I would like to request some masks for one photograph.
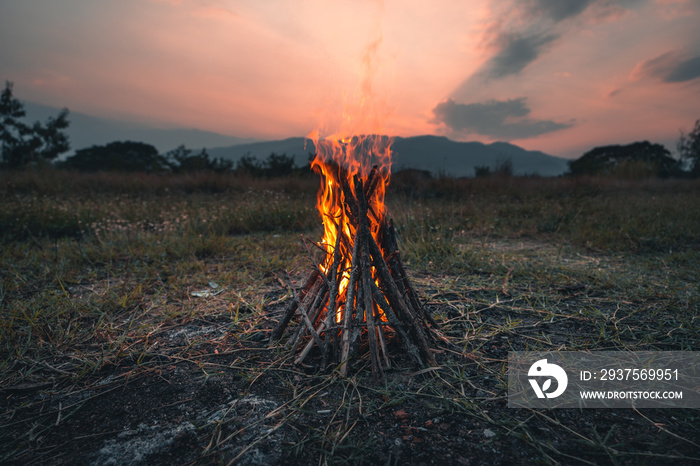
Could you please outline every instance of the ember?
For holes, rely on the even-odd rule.
[[[417,294],[408,279],[398,250],[393,223],[387,219],[384,198],[390,176],[391,158],[391,139],[380,136],[355,136],[347,138],[330,137],[321,140],[314,133],[310,138],[314,141],[317,153],[311,167],[321,176],[322,181],[318,196],[318,208],[324,224],[324,236],[319,246],[325,253],[324,258],[318,262],[299,293],[294,292],[294,297],[272,335],[272,342],[279,340],[294,314],[299,311],[301,322],[291,334],[287,346],[294,353],[302,343],[304,347],[295,362],[301,364],[315,346],[321,350],[323,365],[340,364],[340,374],[347,375],[349,361],[367,342],[374,378],[384,377],[384,369],[391,367],[386,342],[396,336],[405,351],[419,367],[436,364],[429,347],[432,337],[428,325],[437,325],[420,304]]]

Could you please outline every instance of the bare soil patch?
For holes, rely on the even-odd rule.
[[[432,313],[446,315],[444,333],[449,342],[437,355],[439,368],[416,372],[395,342],[390,347],[398,366],[388,372],[386,385],[372,384],[368,360],[358,362],[347,379],[307,367],[294,367],[281,348],[268,348],[265,340],[283,306],[270,307],[252,330],[242,335],[233,330],[230,320],[224,317],[199,319],[153,333],[149,352],[140,360],[105,366],[91,377],[88,384],[67,389],[60,377],[47,377],[52,386],[3,388],[3,450],[17,449],[16,454],[5,458],[7,464],[250,464],[309,464],[325,459],[332,463],[375,464],[530,464],[534,462],[581,464],[689,463],[698,459],[698,413],[678,410],[566,410],[544,411],[506,408],[505,363],[508,351],[532,348],[532,340],[547,334],[552,347],[580,345],[581,339],[596,339],[596,325],[585,318],[565,317],[544,320],[539,313],[516,312],[520,324],[507,327],[514,317],[514,303],[496,304],[461,315],[455,301],[475,302],[484,298],[482,291],[469,291],[446,304],[429,304]],[[573,294],[562,311],[576,314]],[[457,341],[467,343],[463,351],[454,349]],[[472,333],[476,321],[484,326],[480,332]]]

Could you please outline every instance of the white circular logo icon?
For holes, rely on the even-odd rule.
[[[568,378],[565,371],[559,366],[555,364],[548,363],[546,359],[541,359],[534,363],[530,368],[528,372],[528,377],[537,377],[528,379],[538,398],[555,398],[561,395],[565,390],[568,384]],[[552,384],[552,379],[557,380],[557,385],[554,391],[549,392]],[[541,385],[537,382],[539,378],[544,378]]]

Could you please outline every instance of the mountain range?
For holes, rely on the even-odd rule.
[[[457,177],[474,176],[476,166],[488,166],[493,171],[497,165],[508,161],[512,163],[513,173],[517,175],[536,174],[543,176],[559,176],[568,169],[567,160],[537,151],[529,151],[515,145],[503,142],[487,144],[479,142],[461,142],[453,141],[445,137],[426,135],[406,138],[396,137],[392,145],[392,172],[404,169],[415,169],[429,171],[434,175],[443,174]],[[209,156],[235,161],[246,155],[262,160],[266,158],[272,153],[293,156],[297,165],[305,165],[309,158],[309,154],[314,152],[314,144],[304,138],[297,137],[281,140],[256,142],[208,149]]]
[[[207,147],[215,147],[245,143],[255,141],[250,138],[245,139],[197,129],[177,128],[158,128],[147,124],[97,117],[78,112],[70,111],[68,118],[71,124],[66,132],[69,137],[72,150],[66,155],[71,155],[74,150],[86,148],[95,145],[103,145],[116,141],[131,141],[148,143],[154,146],[161,154],[183,145],[196,150]],[[23,103],[26,113],[26,120],[32,122],[39,120],[43,122],[50,117],[54,117],[62,110],[58,108],[24,101]]]
[[[194,129],[174,128],[159,128],[146,124],[97,117],[77,112],[69,112],[70,125],[67,131],[72,149],[80,149],[96,145],[102,145],[115,141],[136,141],[151,144],[163,153],[182,145],[195,150],[206,148],[212,158],[221,158],[235,162],[247,154],[263,161],[271,154],[293,156],[297,165],[304,166],[315,149],[313,143],[301,136],[281,140],[259,141]],[[475,167],[490,167],[492,172],[498,164],[510,161],[515,175],[536,174],[543,176],[559,176],[568,169],[567,160],[538,151],[528,151],[516,145],[504,142],[486,144],[479,142],[458,142],[439,136],[426,135],[405,138],[396,137],[392,145],[392,171],[407,169],[426,170],[434,175],[443,174],[457,177],[474,176]],[[59,108],[23,101],[28,121],[45,120],[58,114]]]

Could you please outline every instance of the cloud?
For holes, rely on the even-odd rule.
[[[599,22],[604,20],[617,19],[621,18],[630,10],[643,5],[649,0],[514,0],[522,5],[522,15],[529,17],[533,23],[542,23],[548,20],[557,23],[576,17],[591,9],[591,14],[586,17],[585,21]]]
[[[590,4],[595,3],[596,0],[533,0],[529,6],[529,10],[532,15],[536,17],[543,15],[547,16],[557,22],[561,21],[567,18],[575,16],[583,12]]]
[[[665,81],[670,83],[683,82],[695,79],[700,77],[700,56],[695,56],[695,57],[682,61],[672,68],[665,78]]]
[[[492,100],[481,103],[460,104],[451,99],[439,103],[433,110],[435,118],[430,122],[447,126],[452,132],[465,134],[478,134],[490,137],[510,140],[515,139],[523,139],[571,127],[573,125],[544,120],[534,120],[526,117],[532,112],[527,105],[526,98],[518,98],[501,101]]]
[[[684,82],[700,78],[700,55],[690,58],[686,58],[676,52],[672,51],[642,62],[637,65],[631,74],[632,80],[637,80],[648,77],[659,79],[666,83],[677,83]]]
[[[568,23],[562,27],[559,23],[581,16],[583,22],[594,22],[623,16],[629,10],[644,4],[645,0],[493,0],[493,4],[500,6],[489,31],[490,39],[486,41],[488,48],[496,51],[475,76],[492,80],[496,80],[519,74],[563,37],[577,28]],[[583,15],[587,10],[591,10],[591,14]]]
[[[558,36],[554,34],[518,34],[504,33],[497,40],[500,46],[499,52],[489,60],[486,70],[486,76],[490,78],[501,78],[519,73],[527,66],[538,58],[546,46],[555,40]]]

